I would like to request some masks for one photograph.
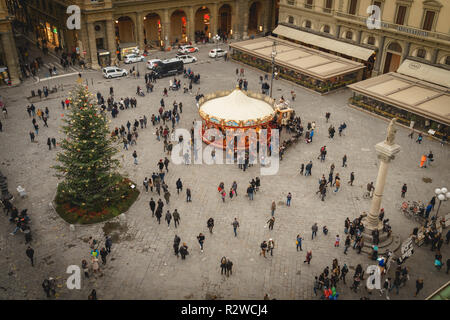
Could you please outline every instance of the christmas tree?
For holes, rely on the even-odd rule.
[[[57,203],[80,208],[85,212],[99,211],[124,197],[124,180],[116,171],[119,165],[119,161],[113,157],[118,153],[117,144],[109,135],[108,121],[105,114],[100,113],[91,93],[80,84],[70,98],[70,112],[65,116],[63,130],[67,137],[60,143],[63,151],[58,153],[57,159],[60,164],[53,167],[57,172],[57,176],[65,180],[58,186]]]

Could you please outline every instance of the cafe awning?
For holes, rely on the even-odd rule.
[[[448,87],[439,86],[433,83],[403,74],[396,72],[392,72],[386,74],[355,83],[348,86],[352,91],[404,110],[450,126],[450,94],[448,94]],[[450,72],[445,70],[448,74],[447,78],[450,78]]]
[[[340,53],[348,56],[357,58],[362,60],[367,61],[374,52],[373,50],[340,41],[299,30],[289,27],[282,25],[278,25],[273,31],[272,33],[282,36],[286,38],[291,39],[316,46],[331,51]]]
[[[450,72],[445,69],[436,67],[418,62],[406,59],[397,70],[397,73],[399,73],[416,78],[422,80],[433,83],[450,88]]]

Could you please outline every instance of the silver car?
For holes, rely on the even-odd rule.
[[[106,67],[102,69],[102,71],[104,78],[110,79],[116,77],[126,76],[128,75],[128,71],[127,70],[115,67]]]

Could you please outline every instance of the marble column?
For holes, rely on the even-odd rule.
[[[216,3],[211,6],[210,25],[211,38],[217,34],[218,30],[219,19],[218,18],[218,7],[217,3]]]
[[[382,229],[382,222],[378,219],[379,215],[388,169],[390,161],[394,159],[396,154],[400,151],[401,147],[394,143],[396,130],[394,126],[396,120],[394,117],[391,121],[388,127],[387,136],[385,141],[378,143],[375,147],[380,164],[377,177],[374,194],[371,203],[370,209],[365,221],[365,227],[369,230]]]
[[[143,13],[141,12],[137,12],[136,17],[136,35],[137,37],[136,41],[138,45],[140,50],[143,50],[145,47],[144,40],[143,17]]]
[[[188,29],[187,33],[188,41],[190,41],[193,43],[195,43],[195,20],[194,7],[190,6],[187,11],[187,23]]]
[[[164,9],[162,20],[162,39],[164,48],[167,48],[169,45],[170,47],[170,25],[169,14],[168,9]]]
[[[239,0],[236,0],[234,8],[232,8],[232,12],[231,27],[233,32],[232,37],[232,38],[236,40],[239,39],[241,33],[240,32],[240,16],[241,4]]]
[[[242,4],[241,9],[243,11],[243,15],[242,20],[243,18],[242,25],[243,25],[242,38],[244,40],[248,39],[248,31],[249,13],[249,8],[248,1],[244,1]]]
[[[94,24],[93,22],[88,22],[87,25],[88,30],[89,54],[91,62],[91,68],[94,69],[100,69],[100,67],[98,63],[97,49]]]
[[[116,58],[116,49],[117,51],[115,36],[115,28],[113,18],[106,20],[106,35],[108,47],[108,51],[110,52],[111,62],[113,65]]]
[[[271,1],[267,0],[264,7],[265,7],[265,12],[263,16],[264,17],[263,26],[263,34],[265,35],[268,31],[272,31],[271,26],[272,15],[271,14],[272,9],[271,6]]]
[[[16,85],[20,84],[20,74],[17,50],[12,32],[1,33],[1,39],[3,48],[10,77],[11,85]]]

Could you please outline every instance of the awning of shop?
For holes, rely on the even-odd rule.
[[[374,99],[399,108],[439,122],[450,126],[450,96],[448,93],[448,87],[439,86],[435,84],[396,72],[392,72],[383,75],[355,83],[348,86],[351,90]],[[450,78],[450,71],[443,70],[447,72],[447,78]]]
[[[343,54],[348,56],[357,58],[362,60],[367,61],[374,52],[373,50],[332,39],[292,28],[282,25],[278,25],[273,31],[273,33],[282,36],[286,38],[291,39],[316,46],[324,49]]]
[[[450,71],[445,69],[436,67],[418,62],[406,59],[397,70],[397,73],[412,77],[429,82],[433,83],[450,88]]]

